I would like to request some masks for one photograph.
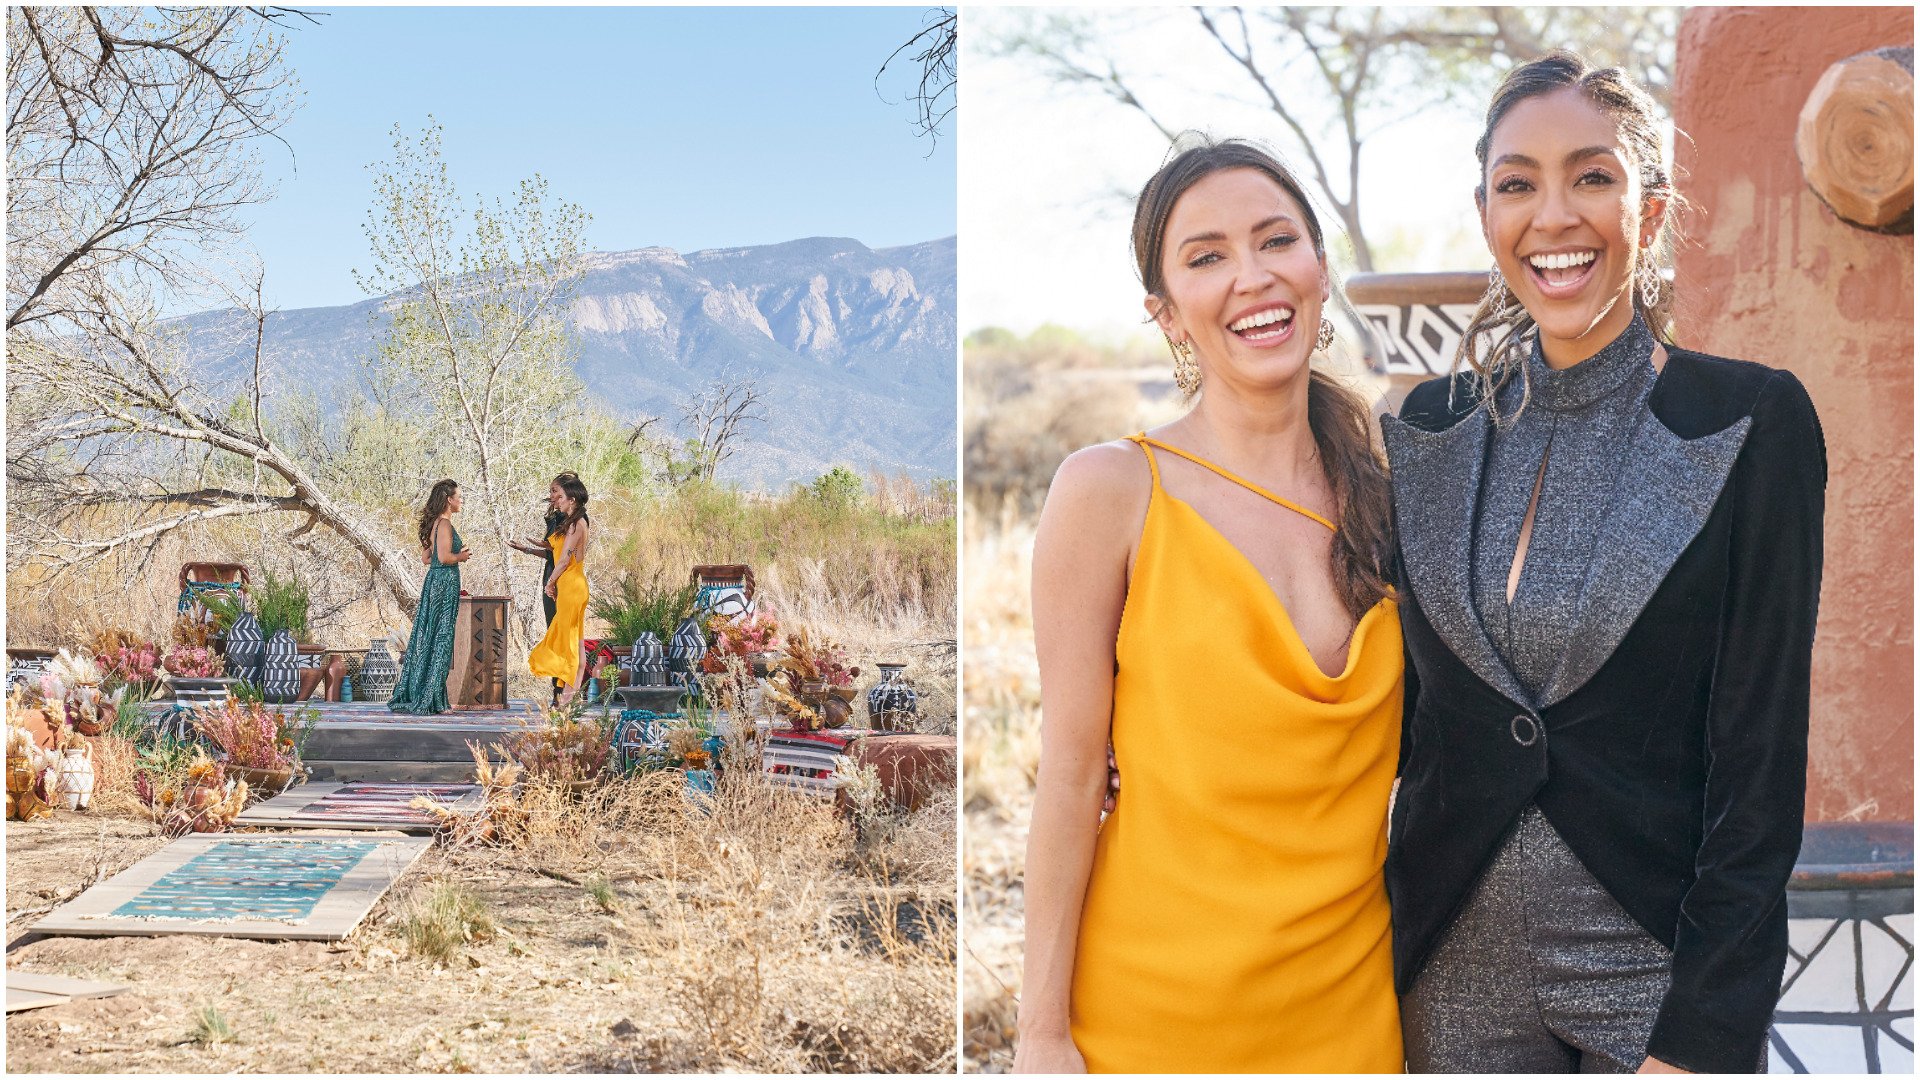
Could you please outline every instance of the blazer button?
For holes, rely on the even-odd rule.
[[[1515,715],[1510,726],[1511,735],[1520,746],[1531,746],[1536,742],[1540,734],[1538,726],[1532,717],[1525,714]]]

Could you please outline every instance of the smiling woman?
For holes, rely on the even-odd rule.
[[[1023,1071],[1398,1071],[1402,1060],[1383,881],[1384,814],[1399,734],[1402,658],[1398,616],[1386,585],[1386,489],[1361,399],[1312,367],[1311,353],[1326,346],[1322,309],[1332,290],[1320,224],[1297,182],[1274,158],[1247,143],[1199,144],[1175,156],[1146,184],[1137,203],[1133,238],[1148,309],[1171,345],[1189,392],[1205,387],[1188,415],[1153,431],[1071,454],[1052,483],[1034,544],[1033,613],[1045,719],[1026,874],[1026,972],[1016,1067]],[[1108,744],[1129,780],[1126,799],[1102,824]],[[1281,745],[1292,768],[1273,769]]]
[[[1496,92],[1478,149],[1485,170],[1475,200],[1498,271],[1460,350],[1471,371],[1417,386],[1384,430],[1391,466],[1409,666],[1402,778],[1387,866],[1408,1064],[1413,1071],[1752,1071],[1765,1068],[1767,1035],[1788,950],[1785,888],[1799,847],[1805,791],[1811,655],[1821,576],[1826,463],[1822,431],[1806,392],[1792,374],[1657,343],[1670,329],[1670,295],[1656,267],[1674,194],[1660,158],[1652,101],[1622,74],[1559,53],[1514,69]]]

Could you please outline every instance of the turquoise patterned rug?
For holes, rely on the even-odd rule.
[[[380,844],[376,841],[346,840],[316,840],[270,845],[220,842],[168,873],[111,912],[113,917],[206,920],[262,919],[291,922],[305,921],[318,901]]]

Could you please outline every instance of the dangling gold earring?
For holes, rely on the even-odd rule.
[[[1167,336],[1167,342],[1174,359],[1174,376],[1176,384],[1184,396],[1191,397],[1199,391],[1201,382],[1201,374],[1197,363],[1193,357],[1191,344],[1184,341],[1176,342]]]
[[[1320,322],[1316,340],[1317,350],[1323,353],[1330,349],[1335,339],[1335,331],[1331,321],[1323,317]]]

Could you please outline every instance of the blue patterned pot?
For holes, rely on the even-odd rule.
[[[387,650],[387,638],[373,638],[361,667],[357,700],[371,702],[386,702],[390,700],[395,689],[400,671],[398,664]]]

